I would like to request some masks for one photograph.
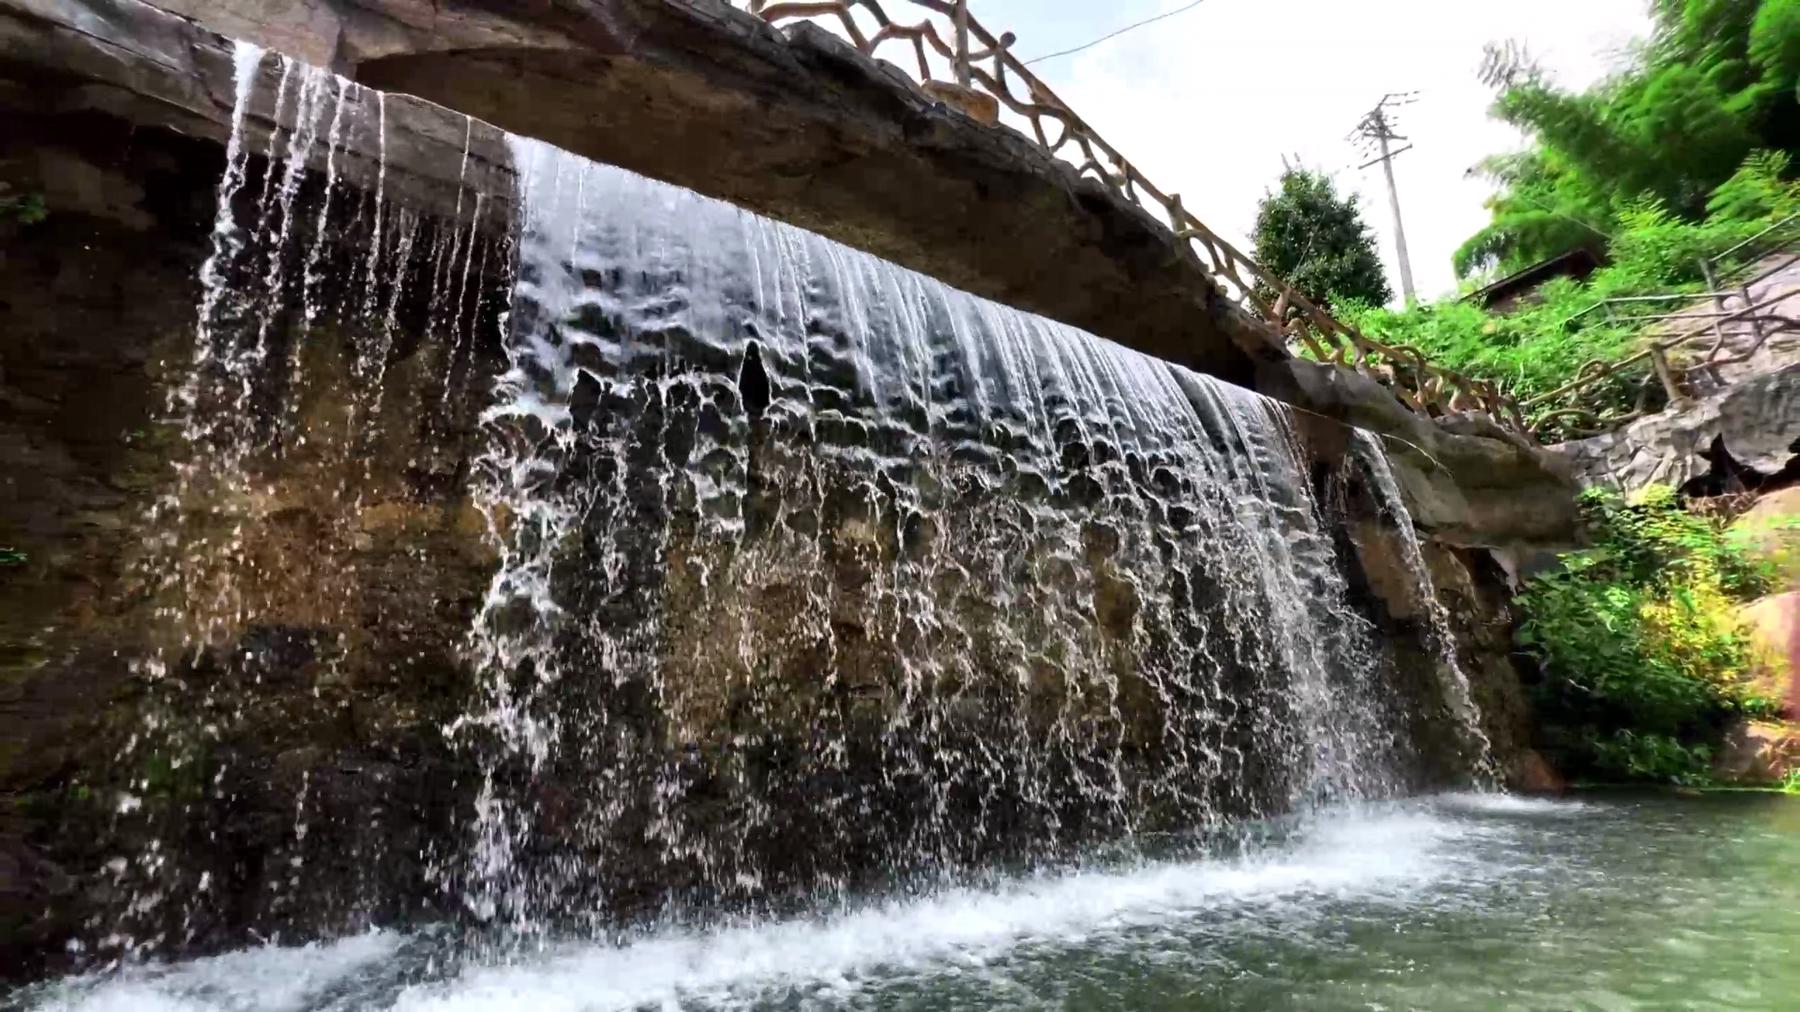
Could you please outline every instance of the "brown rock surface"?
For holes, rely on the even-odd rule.
[[[1800,587],[1800,485],[1775,491],[1760,497],[1751,509],[1734,520],[1730,529],[1734,538],[1755,556],[1773,565],[1785,584]]]
[[[1257,371],[1256,390],[1314,413],[1379,434],[1415,522],[1431,539],[1455,546],[1509,549],[1571,548],[1578,540],[1574,487],[1565,464],[1550,453],[1499,429],[1489,420],[1469,416],[1432,421],[1410,411],[1372,379],[1354,371],[1296,358],[1262,364]]]
[[[1561,795],[1568,791],[1568,782],[1548,761],[1541,753],[1534,749],[1528,749],[1519,753],[1509,768],[1509,786],[1522,793],[1542,795]]]
[[[1780,783],[1789,771],[1800,770],[1800,725],[1792,724],[1748,721],[1738,724],[1729,731],[1713,765],[1714,776],[1722,782],[1749,785],[1762,785]]]
[[[1795,651],[1800,630],[1800,591],[1791,591],[1766,597],[1741,608],[1738,615],[1750,639],[1753,658],[1749,679],[1757,694],[1784,706],[1790,715],[1800,715],[1800,681],[1795,678]]]

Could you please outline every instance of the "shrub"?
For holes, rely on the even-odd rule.
[[[1536,694],[1546,741],[1572,772],[1635,780],[1688,781],[1701,778],[1726,726],[1733,717],[1765,711],[1769,702],[1755,698],[1748,687],[1749,641],[1735,617],[1736,606],[1767,591],[1772,576],[1727,538],[1721,520],[1688,512],[1670,489],[1656,487],[1629,503],[1609,491],[1584,494],[1581,506],[1596,541],[1592,549],[1564,556],[1561,567],[1532,580],[1518,598],[1523,617],[1516,641],[1541,672]]]
[[[1647,317],[1677,308],[1669,302],[1625,303],[1594,311],[1602,301],[1627,296],[1700,292],[1706,287],[1700,261],[1717,257],[1800,209],[1800,184],[1784,179],[1792,160],[1780,153],[1756,152],[1710,197],[1711,216],[1697,223],[1672,214],[1661,200],[1645,197],[1624,204],[1608,244],[1609,263],[1582,282],[1562,278],[1540,287],[1531,301],[1502,316],[1454,298],[1401,310],[1344,302],[1335,307],[1344,320],[1383,342],[1412,345],[1436,364],[1497,385],[1523,403],[1567,385],[1589,361],[1617,361],[1640,350]],[[1645,362],[1600,384],[1534,409],[1537,418],[1574,404],[1599,413],[1625,413],[1640,405],[1654,411],[1664,396]],[[1552,440],[1566,434],[1552,426],[1544,435]]]
[[[7,195],[5,184],[0,184],[0,221],[12,220],[25,225],[37,224],[45,220],[49,213],[41,194]]]

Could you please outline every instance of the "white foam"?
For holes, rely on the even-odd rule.
[[[453,975],[400,990],[390,1007],[398,1012],[483,1012],[506,1009],[583,1012],[738,1008],[791,995],[829,1001],[921,975],[1002,974],[1005,959],[1063,947],[1098,945],[1204,918],[1267,920],[1267,913],[1291,927],[1335,900],[1405,904],[1466,868],[1469,838],[1492,833],[1467,819],[1435,813],[1429,804],[1332,812],[1312,819],[1292,841],[1239,858],[1148,862],[1134,867],[1027,877],[993,888],[961,888],[811,918],[734,924],[706,931],[661,931],[624,945],[566,944],[509,962],[466,965]],[[367,975],[397,980],[398,935],[377,932],[332,943],[290,948],[263,947],[171,966],[137,968],[113,978],[78,978],[41,993],[36,1007],[45,1010],[180,1012],[294,1011],[332,1002],[329,993]],[[1442,799],[1434,804],[1473,805],[1473,797]]]
[[[1583,802],[1497,793],[1470,793],[1445,794],[1436,799],[1438,804],[1450,809],[1479,814],[1545,816],[1571,816],[1592,811],[1594,806]]]
[[[1277,905],[1342,896],[1399,898],[1437,879],[1444,867],[1442,844],[1466,830],[1419,812],[1378,816],[1340,815],[1292,851],[1237,860],[1153,864],[1127,871],[1099,871],[1024,880],[997,890],[953,890],[926,899],[897,901],[831,917],[732,927],[705,933],[663,934],[620,947],[575,946],[529,961],[467,969],[453,980],[412,987],[395,1006],[405,1012],[472,1012],[491,1009],[584,1010],[737,1006],[774,993],[799,992],[821,996],[853,993],[874,976],[886,981],[913,973],[978,969],[1021,948],[1068,945],[1237,905]]]
[[[392,932],[376,931],[336,941],[289,947],[263,946],[171,965],[161,964],[133,967],[109,977],[89,976],[63,981],[45,993],[34,1007],[44,1012],[282,1012],[298,1012],[322,992],[394,954],[401,939]]]

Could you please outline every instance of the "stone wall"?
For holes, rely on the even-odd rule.
[[[179,719],[230,727],[187,772],[129,768],[145,702],[157,692],[140,661],[178,631],[166,585],[174,560],[153,550],[155,501],[172,493],[172,464],[182,461],[182,434],[169,424],[168,391],[194,356],[197,267],[207,255],[220,146],[95,113],[43,116],[43,91],[30,107],[8,106],[0,175],[14,193],[45,195],[49,215],[41,223],[0,222],[0,304],[8,321],[0,343],[0,544],[9,551],[0,582],[0,965],[23,973],[108,902],[107,861],[144,843],[129,836],[155,820],[123,820],[119,798],[131,789],[150,808],[199,792],[232,799],[184,827],[185,838],[223,853],[216,887],[239,895],[237,916],[278,928],[365,904],[362,886],[380,880],[382,896],[424,894],[389,882],[419,882],[430,841],[448,832],[459,776],[435,729],[456,714],[468,688],[458,652],[494,560],[462,489],[478,388],[444,410],[436,402],[436,351],[421,345],[396,353],[379,435],[349,445],[339,379],[350,366],[331,334],[314,334],[306,359],[310,385],[295,398],[309,441],[247,499],[216,511],[246,521],[233,577],[218,582],[258,619],[179,659],[168,678],[203,688],[204,707]],[[312,809],[314,850],[344,863],[328,897],[281,897],[262,887],[294,833],[295,811]],[[203,520],[174,533],[195,542],[224,540],[223,523]],[[355,527],[346,520],[350,499],[363,503]],[[179,928],[203,937],[213,926],[194,922]],[[201,769],[222,778],[205,785],[192,779]]]
[[[461,384],[448,383],[444,346],[421,340],[434,308],[423,276],[394,307],[401,326],[380,392],[378,425],[351,425],[359,367],[354,336],[276,316],[272,340],[296,349],[302,377],[270,422],[307,435],[244,463],[251,481],[235,486],[180,481],[188,444],[170,423],[169,394],[194,356],[198,265],[208,256],[231,88],[225,49],[188,46],[166,22],[108,21],[108,29],[167,44],[123,81],[106,65],[116,43],[9,14],[0,84],[0,178],[13,192],[45,196],[46,220],[0,225],[0,549],[0,932],[0,966],[18,975],[69,962],[68,939],[105,935],[95,918],[119,909],[153,840],[209,894],[169,898],[140,924],[168,951],[240,943],[245,937],[447,917],[441,864],[467,832],[477,774],[445,735],[475,693],[466,640],[497,560],[466,489],[498,347],[477,340]],[[1498,753],[1512,767],[1528,720],[1506,653],[1504,587],[1478,552],[1446,546],[1505,531],[1504,540],[1538,543],[1557,537],[1554,504],[1534,514],[1492,504],[1502,493],[1523,499],[1560,487],[1525,449],[1487,435],[1450,432],[1391,414],[1392,398],[1360,388],[1313,402],[1342,416],[1406,432],[1395,461],[1424,524],[1442,535],[1427,551]],[[670,708],[654,718],[704,771],[730,752],[747,704],[723,675],[737,663],[712,634],[718,622],[781,624],[787,587],[774,577],[715,616],[680,602],[700,599],[702,546],[682,541],[637,561],[655,568],[678,618],[669,631]],[[1345,460],[1347,431],[1318,412],[1303,433],[1359,613],[1375,624],[1420,699],[1439,675],[1396,532]],[[905,546],[894,529],[864,522],[847,493],[820,519],[845,606],[834,622],[854,676],[835,686],[877,739],[896,702],[880,645],[859,634],[858,588]],[[428,107],[409,115],[396,100],[388,176],[370,173],[367,149],[342,163],[347,192],[362,194],[375,177],[425,211],[421,244],[429,245],[466,134]],[[759,730],[797,736],[822,661],[799,645],[761,672],[782,689],[756,702]],[[1103,638],[1132,619],[1133,600],[1097,531],[1081,575],[1097,586]],[[856,871],[857,850],[826,852],[830,868],[808,867],[789,847],[765,846],[771,877],[799,891],[810,873]],[[1438,762],[1458,751],[1452,713],[1417,711],[1409,737]],[[318,276],[343,280],[360,274],[357,235],[328,235]],[[209,588],[204,647],[179,649],[198,619],[175,591]],[[628,882],[648,909],[683,882]],[[180,732],[179,764],[144,744],[145,735]],[[503,172],[490,135],[475,142],[476,171]],[[491,320],[507,295],[496,278],[476,299]],[[297,200],[326,199],[316,162]],[[777,481],[782,470],[763,455],[759,481]],[[973,707],[955,713],[979,734],[983,715]],[[251,123],[252,151],[266,150],[267,130]],[[1149,720],[1140,752],[1154,754]],[[1487,486],[1460,484],[1485,469]]]
[[[1703,496],[1779,487],[1800,478],[1800,363],[1790,354],[1770,363],[1770,371],[1743,377],[1700,400],[1671,408],[1640,420],[1618,431],[1562,444],[1554,448],[1583,486],[1603,486],[1632,492],[1651,484],[1662,484]]]

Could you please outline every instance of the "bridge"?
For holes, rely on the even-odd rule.
[[[1186,210],[1179,195],[1158,187],[1013,55],[1014,37],[979,24],[963,0],[538,0],[155,0],[211,30],[265,44],[383,90],[410,93],[511,130],[802,226],[984,296],[1075,325],[1153,355],[1249,386],[1259,361],[1287,358],[1290,346],[1377,377],[1419,414],[1480,411],[1522,434],[1525,425],[1514,404],[1494,388],[1435,366],[1413,349],[1380,343],[1340,323],[1266,272]]]

